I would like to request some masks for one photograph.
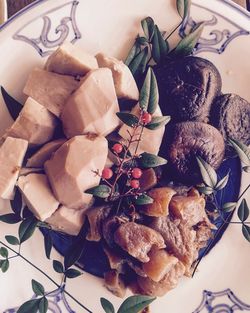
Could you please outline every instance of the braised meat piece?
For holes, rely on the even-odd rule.
[[[174,265],[173,266],[161,281],[157,282],[154,281],[149,278],[138,277],[137,281],[139,286],[139,290],[140,294],[142,294],[152,296],[163,296],[169,291],[177,286],[179,280],[183,275],[185,271],[185,266],[180,262],[179,262]]]
[[[222,134],[226,141],[228,137],[234,139],[248,145],[250,144],[250,103],[236,94],[225,94],[218,97],[212,107],[211,116],[211,122]]]
[[[112,248],[116,247],[116,244],[114,240],[114,235],[116,231],[120,226],[121,225],[127,221],[117,216],[112,216],[114,217],[107,218],[107,219],[103,221],[102,230],[102,234],[104,239],[108,245],[108,246]]]
[[[207,122],[212,102],[213,102],[214,98],[220,94],[222,82],[221,81],[221,77],[217,69],[210,61],[193,56],[175,60],[168,62],[164,65],[156,66],[154,69],[158,83],[160,98],[159,102],[164,115],[171,115],[172,121],[176,122],[187,121],[196,121]]]
[[[118,297],[123,298],[125,295],[126,291],[126,287],[118,272],[114,270],[112,270],[104,274],[105,285],[108,290]]]
[[[147,254],[153,247],[157,247],[159,249],[165,248],[164,240],[162,236],[157,232],[151,228],[143,225],[137,224],[133,222],[129,222],[121,225],[115,233],[114,238],[115,242],[124,250],[132,256],[140,261],[144,263],[150,260]]]
[[[148,204],[143,206],[141,210],[142,213],[146,215],[158,217],[163,216],[167,216],[169,212],[169,204],[172,198],[176,193],[173,189],[167,187],[164,187],[160,188],[156,188],[149,191],[148,194],[154,201],[152,204]]]
[[[169,131],[165,142],[164,140],[162,144],[167,146],[167,159],[169,160],[169,164],[175,178],[183,182],[194,183],[201,182],[201,176],[196,157],[200,156],[203,159],[215,169],[217,169],[221,164],[224,157],[225,145],[223,137],[217,129],[210,125],[198,122],[184,122],[173,125]]]
[[[90,227],[89,231],[87,235],[86,239],[90,241],[100,241],[102,237],[101,234],[102,223],[105,218],[107,218],[110,212],[111,208],[107,206],[104,206],[100,207],[90,208],[86,213],[89,223]]]

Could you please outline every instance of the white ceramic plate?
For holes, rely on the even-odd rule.
[[[162,30],[170,31],[179,21],[174,0],[90,0],[44,0],[37,1],[11,19],[0,28],[0,83],[14,96],[22,102],[24,98],[22,90],[28,74],[33,67],[44,63],[47,55],[66,39],[71,40],[91,53],[102,51],[120,58],[125,57],[140,27],[140,20],[149,15],[153,17]],[[220,242],[202,262],[194,279],[183,279],[177,288],[155,302],[152,306],[152,313],[230,312],[250,311],[250,268],[249,264],[250,254],[250,244],[242,237],[239,225],[230,225]],[[235,92],[250,101],[250,90],[249,86],[250,76],[250,15],[228,0],[194,0],[191,12],[192,19],[197,22],[203,20],[207,21],[202,40],[197,53],[211,60],[219,69],[223,79],[223,92]],[[32,296],[30,280],[34,278],[42,282],[49,291],[54,287],[39,273],[23,262],[14,260],[8,273],[4,275],[0,273],[0,312],[4,312],[7,308],[16,307]],[[121,301],[106,291],[101,280],[85,273],[83,277],[70,281],[67,289],[95,313],[103,312],[99,303],[100,296],[108,298],[118,306]],[[34,237],[23,249],[23,253],[59,281],[60,277],[53,272],[51,262],[44,258],[42,235],[38,232]],[[50,312],[85,312],[68,299],[71,310],[63,299],[55,296],[51,301]],[[12,123],[2,99],[0,99],[0,134]],[[16,228],[1,224],[0,237],[16,232]],[[8,202],[0,202],[0,213],[8,210]],[[243,178],[242,189],[250,179],[246,174]],[[53,257],[60,258],[54,251]],[[212,292],[204,294],[204,289]],[[246,197],[250,202],[249,192]],[[5,312],[16,312],[11,310]]]

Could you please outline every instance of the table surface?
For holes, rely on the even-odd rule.
[[[7,0],[8,8],[8,13],[9,17],[11,16],[24,7],[29,4],[35,1],[36,0]],[[232,0],[236,3],[246,8],[246,0]]]

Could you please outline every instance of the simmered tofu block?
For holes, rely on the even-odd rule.
[[[30,74],[23,91],[26,95],[31,97],[41,104],[51,112],[57,116],[60,116],[62,108],[66,102],[68,98],[79,86],[79,82],[74,77],[48,72],[39,68],[35,68]]]
[[[105,136],[117,128],[119,124],[119,120],[116,115],[119,110],[119,108],[114,86],[111,69],[103,68],[89,72],[83,80],[81,85],[69,99],[63,109],[61,117],[65,134],[69,138],[78,135],[92,133]]]
[[[60,206],[53,214],[53,215],[46,220],[47,223],[51,225],[51,226],[54,230],[66,233],[70,235],[77,236],[79,233],[83,225],[85,217],[84,212],[84,210],[80,210],[68,209],[68,208],[64,206]]]
[[[143,269],[149,278],[156,282],[158,282],[163,279],[168,272],[178,263],[178,259],[172,255],[168,254],[168,252],[164,250],[152,250],[149,254],[149,258],[150,258],[149,262],[143,264]]]
[[[46,175],[42,174],[33,173],[26,176],[21,176],[18,180],[17,184],[22,193],[24,197],[25,202],[28,207],[39,220],[44,221],[52,215],[57,209],[59,207],[59,203],[53,194],[48,181]]]
[[[144,152],[151,153],[156,155],[160,152],[159,151],[161,145],[165,130],[164,126],[160,128],[155,130],[152,130],[145,128],[137,152],[137,154],[140,154]],[[128,126],[124,124],[120,129],[119,131],[119,135],[125,139],[129,139],[128,129],[131,132],[132,129]],[[139,104],[138,104],[132,109],[131,113],[139,117],[140,111]],[[162,113],[159,106],[158,106],[153,116],[162,116]],[[135,148],[137,143],[135,141],[135,143],[131,145],[131,153],[135,152]],[[136,138],[138,139],[140,135],[140,129],[138,129],[138,132],[135,137]]]
[[[26,166],[28,167],[41,168],[43,167],[45,162],[50,159],[53,153],[63,144],[68,140],[65,139],[58,139],[48,143],[43,146],[33,155],[28,159]]]
[[[48,59],[45,65],[46,70],[60,74],[77,76],[78,75],[82,76],[91,70],[99,68],[98,67],[97,61],[95,57],[87,53],[83,50],[68,42],[61,45]]]
[[[12,199],[13,193],[20,169],[22,165],[24,157],[28,147],[28,143],[27,140],[13,138],[8,136],[0,148],[0,197],[3,199]]]
[[[138,101],[139,97],[139,91],[137,85],[133,76],[130,70],[125,63],[112,57],[109,57],[101,53],[100,53],[96,55],[96,57],[98,64],[100,68],[106,67],[111,69],[114,81],[116,93],[118,98],[124,98],[134,100]]]
[[[23,108],[19,116],[11,127],[11,128],[7,130],[6,135],[11,137],[24,139],[28,141],[30,145],[40,145],[45,143],[49,141],[53,136],[55,128],[57,124],[56,117],[46,109],[46,108],[30,97],[29,97],[25,103]]]
[[[47,174],[54,193],[58,201],[70,209],[83,209],[88,207],[92,201],[92,195],[84,193],[84,191],[99,184],[100,179],[93,171],[102,171],[104,167],[107,158],[108,148],[107,140],[103,137],[99,137],[91,135],[83,135],[81,136],[77,136],[64,143],[54,154],[50,160],[45,163],[45,170]]]

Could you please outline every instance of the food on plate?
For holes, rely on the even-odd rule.
[[[47,60],[45,67],[46,71],[54,72],[59,74],[77,76],[83,76],[90,71],[98,68],[97,59],[92,55],[87,53],[82,49],[68,42],[62,44]]]
[[[57,120],[55,116],[46,109],[46,108],[30,97],[26,101],[21,112],[20,112],[19,116],[11,127],[9,128],[4,136],[7,137],[7,136],[24,139],[28,141],[30,145],[34,146],[41,145],[49,141],[53,138],[54,131],[57,124]]]
[[[143,192],[148,190],[151,189],[157,185],[158,181],[157,173],[156,172],[153,168],[150,168],[143,171],[141,176],[139,180],[140,186],[140,190],[143,191]]]
[[[175,177],[187,182],[195,182],[200,181],[200,175],[199,170],[196,165],[197,163],[196,157],[200,156],[204,160],[215,169],[218,169],[222,162],[224,157],[225,145],[223,137],[217,129],[210,125],[199,122],[181,122],[172,126],[171,130],[169,129],[167,146],[168,148],[167,157],[169,161]]]
[[[155,72],[158,82],[160,98],[159,102],[163,113],[171,116],[173,122],[191,121],[208,122],[209,118],[210,110],[213,100],[220,94],[222,84],[220,75],[216,67],[208,60],[197,57],[187,57],[168,62],[164,65],[155,67]]]
[[[47,177],[43,174],[32,173],[26,176],[21,176],[18,180],[17,185],[21,192],[23,196],[28,207],[39,220],[44,221],[52,215],[56,211],[60,204],[53,194],[48,181]]]
[[[23,91],[25,95],[29,96],[35,100],[42,105],[52,113],[58,117],[60,116],[63,107],[66,101],[69,97],[79,86],[80,82],[71,76],[62,75],[50,72],[37,68],[35,68],[30,74],[27,81]]]
[[[246,145],[250,145],[250,103],[241,97],[235,94],[225,94],[217,97],[212,107],[211,117],[211,121],[214,126],[219,129],[223,136],[226,141],[228,137],[229,138],[242,142]]]
[[[84,223],[85,217],[84,209],[80,210],[78,210],[70,209],[62,205],[48,218],[45,221],[56,231],[63,232],[73,236],[77,236],[79,233]]]
[[[1,168],[0,173],[0,197],[3,199],[12,199],[14,190],[24,158],[26,152],[28,147],[28,141],[23,139],[7,137],[4,142],[0,147],[0,164]]]
[[[140,137],[140,130],[138,129],[135,135],[135,142],[131,145],[130,152],[134,153],[136,149],[138,154],[139,154],[143,152],[146,152],[154,154],[158,154],[162,141],[165,131],[165,127],[160,127],[159,129],[153,130],[146,128],[145,128],[143,132],[143,136],[141,138],[139,147],[137,147],[137,142],[136,142]],[[119,134],[123,139],[128,140],[130,137],[131,132],[132,134],[132,127],[130,127],[124,124],[119,130]],[[140,115],[140,111],[139,104],[138,104],[132,109],[131,114],[137,115],[135,116],[139,117]],[[158,105],[152,117],[162,117],[162,113],[160,108],[159,105]]]
[[[86,237],[87,240],[92,241],[100,241],[102,238],[102,230],[101,232],[102,224],[103,220],[107,218],[109,216],[111,209],[109,206],[103,206],[99,207],[93,207],[89,209],[86,213],[87,218],[89,223],[89,231]]]
[[[63,138],[61,139],[54,140],[49,142],[43,146],[35,153],[29,158],[26,164],[27,167],[32,168],[41,168],[43,167],[45,162],[50,159],[54,152],[59,149],[61,145],[65,143],[68,140]]]
[[[69,98],[62,111],[61,117],[65,134],[69,138],[78,135],[93,133],[106,136],[119,126],[119,120],[116,114],[119,110],[118,102],[115,91],[111,70],[106,68],[102,68],[96,70],[90,71],[83,79],[79,88]]]
[[[126,287],[124,282],[121,278],[119,273],[115,270],[112,270],[106,273],[105,273],[104,277],[105,281],[105,285],[109,291],[110,290],[115,296],[123,298],[125,295],[126,291]]]
[[[107,140],[103,137],[94,135],[84,135],[78,136],[72,138],[61,146],[54,154],[51,159],[45,163],[45,170],[54,193],[59,202],[70,209],[81,209],[86,208],[91,205],[92,199],[93,197],[89,194],[84,193],[85,190],[97,185],[100,181],[100,177],[94,173],[94,171],[103,169],[107,158],[108,150]]]
[[[125,65],[123,61],[117,60],[116,58],[110,57],[107,56],[102,53],[100,53],[96,55],[97,62],[98,61],[99,68],[110,68],[112,72],[114,82],[115,86],[116,94],[118,98],[124,98],[137,101],[139,98],[139,91],[137,85],[133,76],[127,65]]]
[[[160,187],[162,188],[157,188],[151,189],[148,193],[149,196],[154,200],[153,203],[142,206],[141,210],[143,211],[143,214],[151,216],[159,217],[160,216],[167,216],[168,214],[169,204],[171,200],[176,193],[172,188],[166,187]]]
[[[159,249],[165,248],[165,244],[163,239],[161,235],[149,227],[132,222],[123,223],[116,231],[114,235],[114,240],[122,249],[126,251],[132,256],[140,261],[144,263],[149,261],[148,253],[149,253],[151,249],[155,247]]]

